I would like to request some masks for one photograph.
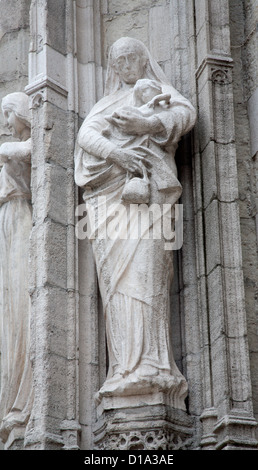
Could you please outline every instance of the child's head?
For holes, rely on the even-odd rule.
[[[134,101],[139,102],[139,101],[143,104],[144,104],[148,103],[151,99],[158,95],[162,93],[162,88],[160,84],[154,80],[146,79],[139,79],[136,83],[134,87]]]

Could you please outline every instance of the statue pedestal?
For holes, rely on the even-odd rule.
[[[94,430],[94,448],[104,450],[169,450],[186,449],[191,448],[193,433],[193,419],[183,410],[173,408],[169,403],[166,395],[161,392],[158,394],[154,394],[138,396],[114,397],[104,397],[97,409],[97,420]]]

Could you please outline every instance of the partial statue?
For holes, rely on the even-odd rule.
[[[6,442],[10,433],[14,427],[24,431],[30,415],[33,397],[32,378],[32,373],[29,350],[30,336],[30,299],[28,289],[29,239],[32,226],[31,193],[30,187],[31,173],[31,151],[29,98],[24,92],[15,92],[4,97],[2,101],[2,111],[8,127],[17,141],[3,143],[0,147],[0,164],[2,168],[0,172],[0,287],[1,351],[1,384],[0,407],[0,437],[2,441]]]
[[[174,360],[171,343],[174,328],[170,323],[170,290],[173,277],[173,252],[164,248],[164,237],[153,237],[154,225],[153,218],[149,217],[148,227],[149,237],[124,237],[129,226],[136,226],[136,211],[129,208],[137,205],[151,207],[155,205],[174,208],[183,190],[177,178],[177,170],[174,157],[180,138],[193,128],[197,115],[191,103],[172,87],[158,64],[141,41],[123,36],[111,46],[108,63],[104,98],[95,105],[84,121],[79,131],[75,151],[75,177],[77,185],[83,188],[86,208],[90,216],[87,222],[92,225],[90,238],[95,259],[105,318],[109,368],[106,380],[96,396],[97,404],[105,397],[111,397],[148,394],[160,391],[170,395],[174,407],[184,409],[188,386],[186,380],[179,370]],[[103,237],[103,227],[117,217],[117,207],[125,206],[126,217],[121,217],[112,237]]]

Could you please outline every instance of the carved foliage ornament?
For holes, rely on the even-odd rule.
[[[211,68],[211,79],[213,83],[221,85],[227,85],[231,83],[231,76],[229,69],[225,68],[215,68],[217,69]]]
[[[133,431],[121,433],[113,433],[106,437],[104,441],[97,447],[103,450],[107,449],[112,450],[186,450],[190,448],[192,443],[192,437],[182,432],[161,428],[163,429],[144,431]]]

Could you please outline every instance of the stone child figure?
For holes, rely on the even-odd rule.
[[[31,167],[30,163],[31,153],[29,100],[27,94],[20,92],[16,92],[5,96],[2,101],[2,110],[8,127],[19,141],[3,143],[0,148],[0,164],[2,168],[0,172],[0,297],[1,341],[1,384],[0,407],[0,438],[5,443],[14,426],[23,433],[31,412],[32,400],[32,372],[29,354],[30,330],[30,300],[28,290],[28,276],[29,238],[32,225],[31,210],[31,196],[30,185]]]
[[[116,207],[120,206],[128,172],[138,177],[149,171],[150,203],[174,206],[181,194],[181,186],[178,180],[175,162],[175,152],[181,136],[190,131],[195,124],[196,114],[192,105],[171,86],[161,69],[142,42],[132,38],[124,37],[116,41],[111,48],[108,62],[105,95],[93,108],[80,128],[75,149],[75,182],[83,188],[87,212],[95,214],[99,230],[116,215]],[[128,223],[128,218],[120,220],[115,238],[90,236],[96,265],[105,318],[109,363],[108,375],[96,398],[98,403],[106,396],[123,396],[145,394],[151,396],[161,391],[170,395],[172,407],[185,409],[184,399],[187,393],[187,383],[174,361],[171,344],[170,317],[170,288],[173,277],[173,253],[164,249],[164,239],[123,238],[122,234]],[[144,113],[134,103],[134,87],[139,79],[153,80],[158,83],[162,94],[171,96],[169,105],[159,106],[159,112]],[[102,135],[107,126],[107,118],[111,117],[112,124],[120,130],[122,142],[118,143],[117,137]],[[129,224],[136,222],[128,210]],[[153,231],[152,218],[149,217],[149,230]],[[125,211],[130,208],[125,203]]]

